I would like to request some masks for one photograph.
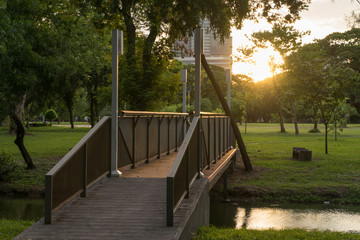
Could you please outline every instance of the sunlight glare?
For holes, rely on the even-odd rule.
[[[275,59],[276,64],[282,63],[282,59],[279,53],[270,46],[266,49],[258,49],[254,54],[254,59],[255,63],[251,63],[237,62],[233,61],[232,70],[234,74],[244,74],[254,79],[255,82],[260,81],[272,76],[273,74],[269,65],[269,62],[272,55]],[[267,30],[271,30],[271,25],[265,21],[261,21],[255,24],[254,22],[248,21],[241,30],[232,29],[233,47],[233,56],[238,55],[237,50],[240,46],[251,46],[251,43],[246,36],[246,35],[250,36],[254,31]],[[280,73],[278,71],[274,73]]]

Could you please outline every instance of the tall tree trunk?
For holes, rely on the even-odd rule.
[[[93,128],[96,122],[96,117],[97,117],[95,112],[97,111],[95,111],[96,105],[96,100],[95,95],[92,91],[90,94],[90,120],[91,128]]]
[[[69,113],[70,121],[71,129],[74,129],[73,115],[72,108],[72,104],[67,102],[66,101],[66,105],[68,109]]]
[[[27,169],[34,169],[35,167],[35,166],[26,148],[25,149],[23,138],[24,140],[25,131],[24,127],[20,118],[14,113],[12,113],[11,116],[12,119],[16,125],[17,130],[16,131],[16,138],[14,142],[18,147],[22,155],[24,160],[27,165]]]
[[[334,124],[335,136],[335,141],[337,141],[337,124],[336,120],[334,120]]]
[[[21,99],[20,103],[15,107],[15,111],[14,113],[18,118],[20,121],[21,123],[23,119],[23,114],[24,106],[26,98],[26,94],[24,94]],[[11,121],[10,124],[10,134],[15,134],[17,131],[17,124],[13,121]],[[10,116],[12,120],[13,120],[12,116]]]
[[[286,132],[284,124],[284,120],[282,112],[282,104],[283,103],[279,102],[279,119],[281,131],[279,132],[283,133],[287,133]]]
[[[328,123],[324,123],[325,125],[325,153],[328,154]]]
[[[295,128],[295,134],[298,135],[299,133],[297,118],[297,116],[294,104],[294,100],[293,99],[289,100],[291,101],[291,106],[293,117],[294,124]]]
[[[318,129],[318,125],[317,114],[318,109],[316,105],[316,104],[313,103],[312,106],[313,104],[313,109],[314,113],[312,118],[313,120],[314,125],[314,129]]]

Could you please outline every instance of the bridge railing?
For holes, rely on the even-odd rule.
[[[45,224],[51,223],[51,217],[52,213],[77,196],[85,197],[87,188],[109,172],[110,168],[111,148],[111,117],[105,117],[78,142],[45,176]],[[172,151],[176,151],[183,141],[188,123],[189,114],[185,113],[149,112],[121,111],[121,116],[119,116],[119,140],[118,163],[119,168],[129,165],[134,168],[136,163],[140,161],[149,162],[150,158],[159,157],[163,154],[168,154]]]
[[[229,117],[221,114],[205,113],[201,113],[200,117],[194,117],[186,135],[167,177],[167,226],[173,226],[173,221],[174,213],[183,199],[189,197],[189,190],[196,177],[201,177],[202,175],[201,171],[207,168],[218,159],[222,157],[229,150],[234,147],[234,143],[232,135],[232,131],[229,131]]]
[[[45,223],[50,225],[52,212],[56,210],[77,196],[81,195],[82,197],[86,197],[86,189],[108,172],[110,168],[110,165],[111,117],[103,117],[101,121],[84,136],[45,176]]]
[[[158,159],[163,154],[170,154],[171,151],[177,151],[183,140],[188,123],[189,113],[157,112],[121,111],[121,115],[119,118],[119,149],[118,166],[122,167],[130,164],[132,168],[135,168],[137,162],[144,161],[148,163],[150,159],[157,157]]]

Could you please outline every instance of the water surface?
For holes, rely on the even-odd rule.
[[[0,195],[0,218],[12,219],[31,220],[38,221],[44,214],[44,202],[43,198],[35,198],[20,196],[6,196]]]
[[[336,206],[325,204],[316,205],[312,204],[266,204],[226,203],[216,200],[211,201],[210,223],[217,226],[224,227],[244,228],[261,230],[268,229],[278,229],[276,230],[298,228],[308,230],[328,231],[347,232],[360,232],[360,206]]]

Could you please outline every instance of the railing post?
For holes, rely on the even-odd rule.
[[[123,34],[122,31],[114,30],[112,32],[112,110],[111,133],[111,170],[110,177],[117,177],[121,176],[121,172],[118,169],[118,55],[122,53],[122,38]]]
[[[194,104],[195,116],[200,116],[201,106],[201,54],[203,54],[203,29],[197,28],[195,30],[195,44],[194,42],[195,50],[195,102]]]
[[[146,142],[146,161],[144,162],[149,163],[149,148],[150,136],[149,138],[150,130],[150,119],[147,118],[146,120],[147,122],[147,132],[146,137],[147,135]]]
[[[160,159],[161,151],[160,145],[161,141],[161,136],[160,138],[161,130],[161,125],[162,119],[159,118],[161,118],[159,115],[158,122],[158,157],[156,158]]]
[[[226,131],[225,122],[226,118],[224,117],[222,117],[223,127],[223,149],[222,154],[224,157],[226,150],[226,141],[225,143],[226,137]]]
[[[202,144],[202,133],[203,135],[202,126],[202,117],[200,114],[200,118],[198,122],[198,155],[198,177],[196,178],[203,178],[204,176],[203,172],[202,174],[202,164],[203,166],[202,161],[203,163],[202,157],[203,153]]]
[[[218,141],[219,139],[218,144],[219,153],[218,157],[220,160],[221,156],[221,153],[222,155],[221,150],[221,119],[219,116],[218,121],[219,119],[218,124],[219,122],[218,127],[218,135],[219,133]]]
[[[210,121],[211,117],[209,115],[208,118],[208,130],[207,128],[208,132],[208,150],[207,148],[208,152],[208,160],[207,158],[209,169],[210,167],[211,161],[210,157],[211,159],[210,153],[211,155],[210,150],[211,144],[210,140],[211,142],[210,138],[211,140],[210,134],[211,136],[210,132],[211,134]]]
[[[190,159],[190,149],[189,151],[190,145],[186,151],[186,177],[185,181],[186,187],[186,193],[185,198],[187,198],[188,200],[190,193],[190,161],[189,163]]]
[[[171,177],[167,177],[167,216],[166,220],[167,222],[167,226],[173,226],[173,220],[174,202],[174,179]]]
[[[217,155],[217,150],[216,152],[217,146],[217,139],[216,134],[217,136],[216,132],[217,134],[216,127],[216,119],[218,118],[214,117],[214,162],[216,165]]]
[[[168,130],[167,128],[168,131],[167,132],[167,155],[171,154],[170,153],[170,123],[172,119],[172,116],[171,119],[168,115],[167,120],[167,124],[168,122],[167,126]]]
[[[230,110],[231,108],[231,79],[232,81],[231,69],[226,69],[226,73],[227,91],[227,103],[229,107]],[[229,151],[230,147],[230,141],[231,143],[230,134],[231,129],[230,122],[230,117],[228,117],[227,120],[227,148]]]
[[[86,197],[87,195],[87,143],[85,143],[84,146],[84,150],[83,167],[83,174],[82,172],[83,180],[83,192],[79,195],[82,197]]]
[[[136,147],[136,125],[135,118],[137,117],[133,116],[132,119],[132,164],[131,168],[134,169],[135,167],[135,163]]]
[[[47,224],[51,224],[52,212],[52,204],[53,198],[52,194],[53,190],[53,176],[51,175],[46,175],[45,178],[45,206],[44,223]]]
[[[177,152],[178,142],[178,123],[179,117],[177,117],[179,116],[175,117],[175,152]]]

